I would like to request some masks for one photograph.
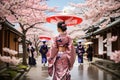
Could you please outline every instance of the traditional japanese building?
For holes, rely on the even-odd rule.
[[[5,22],[0,23],[0,54],[3,55],[4,55],[3,48],[6,47],[13,50],[18,51],[19,51],[19,40],[18,40],[22,35],[22,33],[21,33],[15,29],[13,24],[12,24],[6,20]],[[19,55],[19,54],[18,53],[18,55]]]
[[[92,44],[94,51],[94,56],[97,57],[105,59],[109,59],[112,52],[116,50],[120,50],[120,18],[118,17],[119,18],[114,18],[114,20],[112,19],[106,27],[98,29],[92,32],[92,34],[88,34],[83,38],[85,38],[93,42],[93,46]],[[115,40],[111,41],[109,40],[112,40],[113,36],[114,37],[118,38],[114,41]]]

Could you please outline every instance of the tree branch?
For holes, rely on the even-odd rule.
[[[26,32],[27,31],[31,28],[32,28],[36,25],[38,24],[42,24],[46,22],[38,22],[36,23],[35,23],[31,25],[29,26],[31,27],[26,28]]]

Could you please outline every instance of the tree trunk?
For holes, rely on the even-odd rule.
[[[39,54],[39,50],[37,45],[35,45],[36,53],[37,51],[37,57]]]
[[[23,36],[22,35],[22,39],[23,51],[23,62],[22,63],[23,65],[27,65],[27,59],[26,61],[27,57],[27,52],[26,41],[25,32]]]

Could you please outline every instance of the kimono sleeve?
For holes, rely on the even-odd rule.
[[[73,41],[70,37],[69,39],[69,43],[67,52],[68,56],[67,54],[70,66],[69,64],[70,67],[70,71],[71,70],[75,61],[76,56],[74,44],[73,46]]]
[[[78,45],[76,48],[76,52],[78,55]]]
[[[56,55],[58,51],[56,40],[56,36],[54,39],[54,42],[49,50],[47,54],[48,64],[48,73],[51,77],[53,73],[53,66],[55,62],[56,58]]]
[[[39,52],[42,53],[43,53],[42,50],[43,46],[41,46]]]
[[[48,51],[48,46],[46,46],[46,54]]]
[[[48,61],[54,58],[55,58],[56,55],[58,51],[56,40],[57,38],[56,36],[53,40],[53,44],[52,45],[48,51],[47,56]]]
[[[31,51],[34,52],[35,51],[34,47],[31,47]]]
[[[82,52],[84,55],[85,51],[84,47],[82,47],[82,48]]]

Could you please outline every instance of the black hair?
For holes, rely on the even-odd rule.
[[[32,45],[31,41],[29,44],[30,45]]]
[[[81,42],[78,43],[81,44]]]
[[[64,21],[61,21],[57,23],[57,27],[61,29],[63,32],[67,30],[67,27]]]
[[[43,44],[47,43],[45,42],[47,41],[43,41]]]

